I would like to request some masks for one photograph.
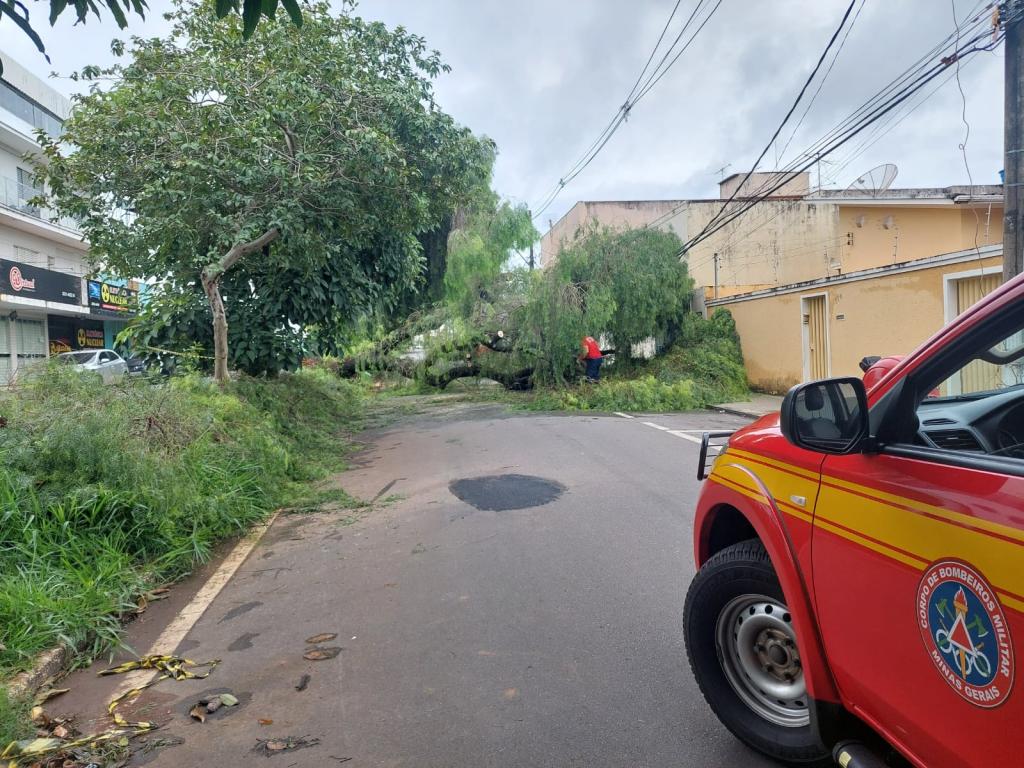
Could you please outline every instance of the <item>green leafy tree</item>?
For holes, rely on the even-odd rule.
[[[229,361],[228,308],[277,339],[296,340],[295,326],[338,327],[372,307],[392,304],[420,278],[423,264],[417,234],[431,230],[470,193],[482,143],[435,106],[431,81],[446,68],[420,37],[346,14],[334,16],[325,3],[306,6],[301,29],[282,19],[260,25],[246,43],[241,19],[216,22],[212,1],[181,0],[170,15],[175,27],[167,39],[135,39],[124,64],[80,73],[95,85],[78,99],[62,139],[76,148],[65,154],[58,143],[40,135],[46,160],[38,169],[56,208],[79,219],[97,265],[121,275],[156,278],[165,286],[152,301],[168,300],[164,321],[180,311],[202,291],[210,320],[214,378],[226,381]],[[258,370],[268,356],[249,344],[247,356],[259,358]],[[244,325],[235,339],[259,337]],[[155,306],[148,318],[159,325],[160,313]]]
[[[447,268],[444,279],[446,299],[454,311],[464,317],[468,318],[477,302],[487,299],[486,291],[498,278],[513,252],[528,248],[539,236],[532,222],[529,211],[525,205],[514,206],[507,201],[498,202],[492,192],[489,209],[474,211],[467,216],[465,225],[453,231],[448,241]]]
[[[522,354],[535,360],[534,377],[540,383],[563,383],[570,374],[583,336],[604,336],[625,360],[633,345],[650,338],[662,338],[675,332],[688,310],[693,285],[685,264],[677,257],[682,243],[674,233],[655,229],[619,231],[608,229],[592,229],[581,234],[571,245],[560,252],[557,262],[538,277],[530,288],[523,314],[518,346]]]

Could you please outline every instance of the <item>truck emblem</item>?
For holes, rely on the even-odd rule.
[[[918,586],[917,615],[921,635],[928,653],[939,672],[952,689],[971,704],[985,708],[999,707],[1008,697],[1014,681],[1014,659],[1008,625],[993,588],[971,567],[958,561],[947,560],[933,563],[924,574]]]

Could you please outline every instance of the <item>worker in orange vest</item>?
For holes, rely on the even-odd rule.
[[[591,382],[597,382],[600,377],[600,368],[603,361],[603,357],[599,346],[597,342],[593,337],[587,336],[582,340],[581,347],[583,351],[579,358],[580,361],[585,363],[587,380]]]

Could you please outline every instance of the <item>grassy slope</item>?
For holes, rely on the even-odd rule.
[[[344,450],[343,432],[362,411],[363,388],[322,372],[305,372],[271,381],[244,380],[223,391],[190,377],[154,385],[136,382],[107,388],[68,371],[54,371],[0,398],[0,413],[6,420],[0,438],[0,675],[26,668],[36,653],[61,641],[92,654],[117,641],[120,629],[119,614],[132,611],[140,593],[182,575],[207,558],[217,541],[240,532],[278,506],[292,503],[307,492],[308,482],[341,465]],[[11,734],[6,699],[0,699],[0,744]]]

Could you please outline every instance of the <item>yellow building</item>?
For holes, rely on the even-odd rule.
[[[1001,245],[990,245],[845,273],[708,301],[709,312],[727,308],[734,317],[741,340],[747,374],[753,388],[781,394],[798,381],[840,375],[862,375],[857,363],[866,356],[906,355],[974,302],[1001,284]]]
[[[684,256],[697,286],[694,308],[708,313],[724,307],[734,313],[752,386],[767,391],[782,391],[798,381],[823,375],[858,374],[858,361],[864,356],[906,354],[959,312],[959,303],[996,287],[1001,252],[1003,204],[1001,185],[984,185],[884,190],[880,192],[825,190],[810,191],[804,174],[693,248]],[[596,224],[622,228],[650,226],[672,229],[684,241],[700,233],[734,191],[738,194],[726,209],[733,210],[748,196],[779,177],[774,173],[759,173],[742,185],[740,174],[722,180],[718,199],[696,200],[579,202],[542,238],[542,257],[547,265],[585,226]],[[963,289],[958,299],[952,286]]]

